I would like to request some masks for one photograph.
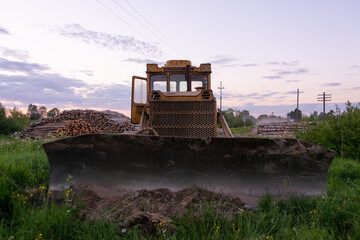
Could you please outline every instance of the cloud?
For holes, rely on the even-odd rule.
[[[288,83],[295,82],[300,82],[300,80],[287,80],[284,82],[290,82]]]
[[[355,90],[359,90],[360,88],[360,87],[354,87],[351,89]]]
[[[17,50],[5,48],[0,48],[0,51],[2,55],[4,58],[9,57],[13,58],[17,60],[19,60],[26,61],[24,60],[28,59],[28,53],[27,51]]]
[[[266,97],[278,94],[280,92],[269,92],[271,93],[266,93],[259,96],[263,97]]]
[[[16,61],[12,61],[2,58],[0,58],[0,69],[3,70],[15,72],[21,72],[28,73],[38,71],[48,70],[49,69],[46,65],[42,65],[35,63],[31,63]]]
[[[307,73],[310,71],[306,68],[297,68],[299,69],[284,71],[279,71],[277,70],[279,75],[287,75],[294,74],[298,75],[296,74],[302,74]]]
[[[227,65],[222,65],[221,68],[230,68],[237,67],[241,64],[231,64]]]
[[[122,61],[127,62],[134,62],[139,64],[143,64],[154,63],[159,65],[160,66],[164,65],[165,63],[166,62],[161,62],[150,59],[146,59],[134,58],[129,58]]]
[[[327,83],[320,85],[323,86],[337,86],[341,85],[341,83],[335,82],[333,83]]]
[[[211,60],[207,62],[210,62],[211,64],[218,65],[233,63],[239,60],[239,59],[231,57],[232,56],[224,55],[217,55],[219,56],[214,56],[210,58]]]
[[[89,70],[81,70],[77,72],[80,72],[88,76],[93,76],[94,75],[93,71]]]
[[[349,68],[355,70],[360,70],[360,66],[358,65],[353,65]]]
[[[264,76],[262,77],[268,79],[273,80],[278,79],[282,79],[282,76]]]
[[[4,34],[9,35],[10,34],[8,30],[0,26],[0,34]]]
[[[249,67],[258,66],[258,64],[243,64],[242,67]]]
[[[50,74],[45,72],[48,68],[40,64],[21,62],[12,62],[2,58],[0,64],[0,69],[8,69],[27,73],[27,75],[4,75],[0,74],[0,95],[1,101],[14,102],[20,102],[26,105],[20,107],[25,107],[31,103],[38,103],[42,105],[50,105],[62,108],[69,104],[79,108],[94,108],[123,109],[125,110],[130,108],[130,95],[131,89],[130,85],[124,84],[90,84],[80,79],[72,78],[68,78],[58,74]]]
[[[39,103],[43,105],[56,105],[60,108],[64,107],[66,104],[71,103],[77,107],[82,108],[95,108],[122,109],[129,109],[130,105],[130,93],[131,89],[129,85],[115,84],[102,85],[98,84],[89,84],[79,79],[67,78],[60,75],[52,74],[45,74],[43,75],[21,76],[10,76],[0,75],[0,83],[2,83],[0,90],[0,94],[1,98],[10,101],[19,101],[25,104],[35,103]]]
[[[69,24],[62,27],[57,30],[61,35],[66,37],[78,39],[89,44],[94,44],[98,46],[106,48],[110,50],[117,50],[130,51],[142,54],[148,56],[158,56],[162,55],[161,50],[155,45],[141,40],[137,40],[133,37],[118,35],[111,34],[89,30],[78,24]]]
[[[300,61],[285,62],[286,61],[279,62],[275,62],[275,61],[273,62],[269,62],[266,64],[273,65],[277,65],[292,66],[297,66],[299,62]]]
[[[287,92],[282,93],[285,94],[289,94],[290,95],[297,94],[297,91],[289,91]],[[299,93],[304,93],[304,91],[299,91]]]
[[[242,99],[247,100],[251,99],[256,100],[261,100],[265,98],[266,97],[272,96],[277,94],[280,92],[275,92],[261,93],[257,92],[246,94],[232,93],[226,92],[224,93],[223,94],[224,98],[231,99]]]

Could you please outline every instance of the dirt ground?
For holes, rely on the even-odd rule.
[[[86,220],[92,221],[95,220],[107,220],[117,222],[125,228],[137,225],[141,229],[149,232],[153,232],[160,227],[165,229],[174,228],[172,222],[174,218],[182,215],[187,211],[191,209],[192,213],[196,215],[200,214],[202,211],[210,209],[223,216],[228,218],[232,218],[240,212],[244,211],[244,204],[240,199],[217,193],[203,189],[195,185],[191,187],[175,192],[165,189],[129,191],[121,190],[113,190],[89,184],[79,184],[71,187],[74,201],[84,206],[79,215]]]

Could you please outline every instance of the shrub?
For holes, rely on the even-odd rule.
[[[24,114],[16,108],[15,107],[11,110],[10,111],[10,115],[8,116],[6,115],[6,111],[4,106],[0,103],[0,134],[6,134],[6,135],[14,132],[21,131],[26,127],[29,122],[29,120],[25,114]]]
[[[308,127],[307,131],[297,133],[295,137],[308,141],[313,142],[320,145],[336,151],[340,155],[347,157],[356,159],[360,159],[360,104],[352,104],[349,102],[347,102],[345,111],[341,111],[338,106],[334,114],[328,116],[326,120],[320,121],[318,125]]]

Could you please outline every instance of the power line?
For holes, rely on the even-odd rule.
[[[130,16],[134,19],[141,25],[144,27],[152,34],[157,38],[160,40],[179,54],[182,54],[181,50],[180,52],[176,47],[174,47],[165,41],[157,35],[155,34],[153,30],[152,30],[139,20],[134,15],[121,5],[115,0],[113,0],[114,3],[124,11]]]
[[[184,56],[186,58],[188,57],[180,50],[165,36],[149,21],[138,11],[126,0],[123,0],[126,4],[132,8],[136,13],[152,27],[160,36],[168,42],[171,46],[177,50],[177,52]],[[147,29],[149,30],[148,27]],[[152,32],[151,29],[150,31]],[[114,1],[116,0],[112,0]]]
[[[123,19],[117,14],[109,8],[99,0],[95,0],[100,4],[115,16],[124,23],[126,24],[140,35],[146,39],[146,40],[150,41],[149,39],[135,28]]]

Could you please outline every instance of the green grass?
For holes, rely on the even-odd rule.
[[[230,129],[232,133],[232,134],[237,135],[242,135],[250,133],[254,127],[239,127],[237,128],[232,128]]]
[[[128,229],[126,233],[120,233],[123,228],[122,224],[106,221],[100,221],[90,222],[80,218],[78,212],[81,208],[64,205],[58,205],[48,201],[44,194],[43,201],[34,204],[22,197],[27,195],[27,190],[41,186],[48,187],[49,168],[45,154],[41,146],[41,141],[23,140],[0,136],[0,239],[33,239],[39,238],[39,234],[43,234],[41,239],[190,239],[345,239],[360,239],[360,163],[351,159],[344,159],[336,158],[330,167],[327,184],[327,196],[292,198],[286,201],[274,202],[271,196],[265,196],[261,201],[256,211],[245,211],[239,214],[233,219],[226,219],[215,211],[207,210],[206,205],[202,214],[196,216],[191,211],[173,220],[176,230],[163,233],[159,230],[157,235],[150,235],[135,228]]]

